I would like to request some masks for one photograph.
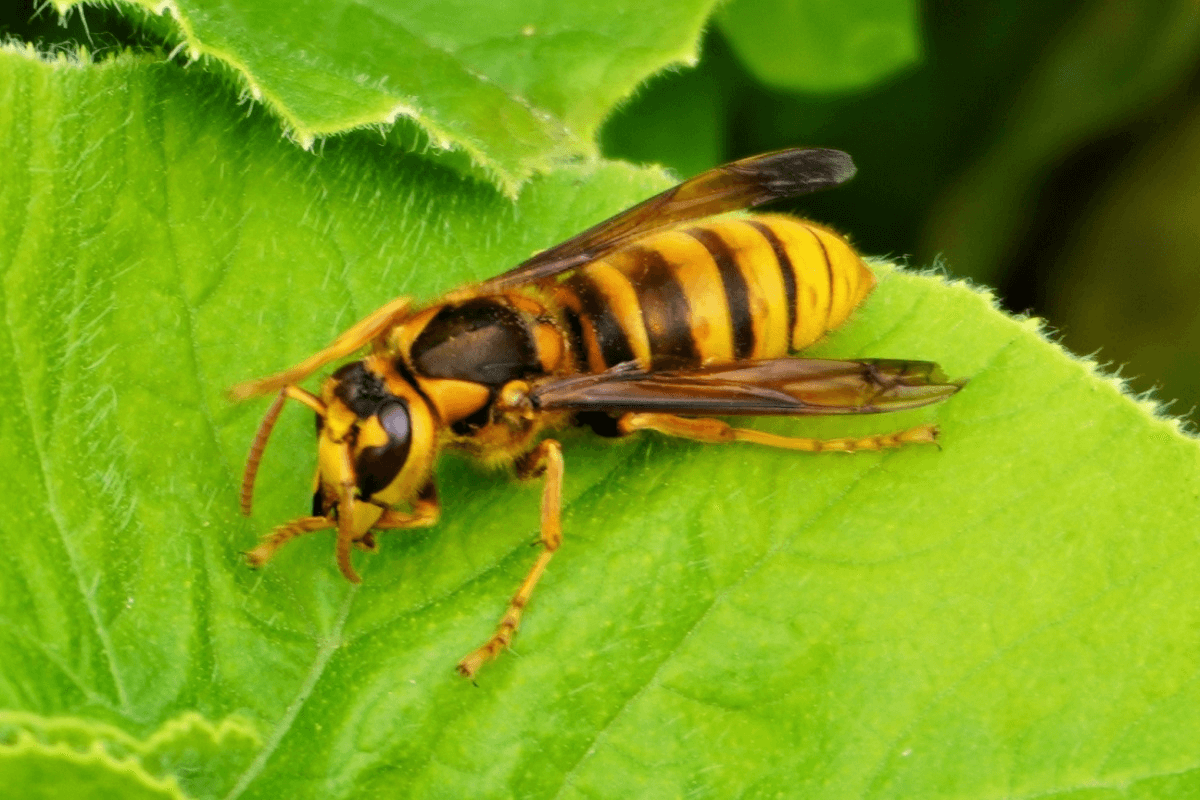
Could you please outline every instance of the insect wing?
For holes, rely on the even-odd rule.
[[[919,407],[942,400],[958,391],[966,381],[949,381],[933,362],[892,360],[841,360],[782,358],[685,371],[642,371],[632,361],[599,374],[574,376],[537,387],[532,394],[536,407],[548,410],[597,411],[612,413],[643,412],[689,415],[826,415],[878,413]]]
[[[483,283],[481,289],[490,291],[547,278],[596,259],[647,233],[684,222],[808,193],[843,183],[855,174],[856,169],[849,154],[833,149],[808,148],[776,151],[747,158],[707,171],[606,220],[556,246],[541,252],[511,270]]]

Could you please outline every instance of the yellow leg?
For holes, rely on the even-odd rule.
[[[416,499],[411,503],[412,512],[403,512],[388,508],[373,526],[373,530],[391,530],[430,527],[436,524],[440,518],[441,508],[435,485],[431,480],[421,491]],[[369,531],[356,544],[373,551],[377,549],[373,534]]]
[[[408,513],[387,508],[371,528],[352,544],[371,551],[378,549],[372,530],[392,530],[434,526],[440,516],[440,506],[435,486],[431,480],[412,503],[412,511]],[[309,533],[338,527],[338,519],[324,516],[311,516],[298,518],[278,527],[262,539],[256,547],[244,554],[250,567],[257,569],[266,564],[282,547],[295,538]],[[342,563],[342,555],[339,551],[339,566],[345,575],[346,569]],[[352,581],[357,583],[356,576],[351,569]],[[344,557],[348,564],[348,551]]]
[[[238,384],[229,390],[229,396],[235,402],[276,391],[288,385],[300,382],[327,363],[350,355],[390,329],[393,325],[407,314],[411,301],[404,297],[396,299],[382,307],[341,334],[332,344],[296,365],[275,375]]]
[[[256,547],[244,553],[250,567],[257,569],[264,565],[288,542],[304,534],[337,527],[337,521],[328,517],[320,516],[311,516],[298,518],[278,527],[263,538]]]
[[[337,534],[335,542],[335,559],[340,571],[347,580],[354,584],[360,583],[361,579],[353,568],[350,553],[353,543],[369,532],[370,522],[356,526],[358,516],[356,505],[359,501],[355,496],[354,471],[350,445],[348,441],[338,450],[339,462],[336,472],[338,477],[337,490]]]
[[[498,625],[495,633],[485,644],[462,659],[457,666],[457,672],[471,680],[483,664],[494,658],[509,645],[519,625],[523,610],[526,606],[534,589],[561,542],[561,504],[564,467],[560,444],[553,440],[544,440],[522,460],[518,467],[524,477],[533,477],[540,473],[544,479],[540,524],[541,532],[540,541],[544,549],[510,602]]]
[[[668,435],[709,443],[726,443],[736,441],[751,442],[777,448],[815,452],[841,452],[874,451],[916,443],[936,443],[938,430],[935,425],[925,424],[901,431],[858,438],[819,439],[783,436],[755,430],[735,428],[721,420],[709,418],[687,418],[665,414],[643,413],[627,413],[617,422],[620,433],[628,434],[638,430],[652,430]]]

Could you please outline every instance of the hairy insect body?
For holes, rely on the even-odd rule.
[[[838,151],[812,149],[771,153],[716,168],[640,204],[478,286],[465,287],[420,310],[399,298],[355,325],[324,350],[288,370],[234,388],[238,399],[278,391],[251,447],[242,486],[242,509],[247,515],[262,451],[286,399],[302,402],[317,414],[318,458],[311,515],[283,524],[246,555],[258,567],[295,536],[335,527],[337,565],[348,580],[359,581],[350,559],[351,546],[375,549],[375,531],[432,526],[441,512],[432,472],[442,449],[458,449],[488,464],[513,463],[519,476],[542,478],[541,553],[489,640],[458,664],[468,677],[508,645],[535,586],[561,541],[561,500],[564,470],[561,447],[545,433],[572,424],[587,425],[603,435],[627,435],[643,429],[708,443],[743,441],[792,450],[849,452],[935,441],[932,424],[865,438],[820,440],[733,427],[715,416],[864,414],[924,406],[958,392],[964,382],[946,380],[933,362],[875,359],[844,361],[785,357],[841,325],[874,287],[874,276],[844,239],[819,225],[785,215],[718,216],[731,211],[841,183],[854,173],[849,157]],[[297,384],[324,365],[368,345],[371,352],[327,376],[317,396]]]
[[[583,373],[597,374],[630,362],[645,370],[685,369],[780,357],[809,345],[842,324],[874,286],[874,276],[844,238],[810,222],[783,215],[754,215],[683,227],[653,235],[576,270],[560,281],[534,283],[491,295],[467,294],[462,301],[443,302],[415,314],[411,322],[396,329],[385,360],[419,389],[445,434],[443,443],[494,463],[510,461],[530,448],[538,433],[570,423],[571,415],[560,414],[519,425],[500,401],[501,388],[517,380],[535,384],[544,379]]]
[[[643,369],[682,369],[747,360],[777,358],[810,345],[843,322],[874,286],[874,276],[844,239],[823,227],[786,215],[759,215],[717,220],[658,233],[577,270],[562,282],[553,296],[566,311],[570,340],[584,369],[596,373],[633,360]]]
[[[398,373],[405,376],[429,405],[443,432],[441,444],[463,451],[493,465],[509,462],[530,448],[539,432],[566,422],[570,415],[533,415],[530,409],[513,408],[504,393],[505,387],[528,385],[552,376],[574,373],[578,363],[569,338],[563,333],[562,315],[550,304],[536,298],[541,293],[515,289],[492,295],[476,295],[441,304],[417,315],[411,330],[399,330],[389,355]]]

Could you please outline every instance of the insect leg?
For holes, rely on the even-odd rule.
[[[534,477],[540,473],[544,479],[540,524],[540,541],[544,549],[510,602],[498,625],[495,633],[485,644],[462,659],[456,667],[461,675],[472,679],[482,665],[508,646],[519,625],[522,613],[536,585],[561,542],[561,505],[564,468],[560,444],[554,440],[544,440],[518,463],[518,469],[524,477]]]
[[[325,516],[310,516],[298,518],[278,527],[262,539],[256,547],[244,554],[250,566],[256,569],[262,567],[288,542],[304,534],[338,527],[338,519]],[[371,529],[388,530],[427,527],[436,524],[441,510],[435,486],[431,480],[422,490],[412,505],[412,512],[404,512],[388,508],[373,525]],[[372,552],[377,549],[372,530],[351,543]]]
[[[388,508],[374,525],[372,530],[362,536],[354,545],[374,553],[378,548],[373,534],[373,530],[392,530],[431,527],[440,519],[441,508],[435,484],[432,480],[425,485],[412,503],[412,512],[404,512]]]
[[[337,521],[326,516],[310,516],[295,519],[278,527],[264,537],[256,547],[244,553],[249,566],[256,569],[263,566],[273,557],[275,553],[291,540],[305,534],[337,527]]]
[[[326,364],[350,355],[384,333],[408,312],[411,302],[408,298],[401,297],[392,301],[360,321],[344,332],[330,345],[291,368],[267,377],[238,384],[229,390],[229,395],[235,402],[272,392],[290,384],[298,383]]]
[[[618,430],[625,435],[638,430],[652,430],[668,435],[710,443],[726,443],[736,441],[745,441],[778,448],[811,452],[841,452],[874,451],[916,443],[936,443],[938,429],[936,425],[926,424],[900,431],[859,438],[822,439],[784,436],[750,429],[735,428],[721,420],[710,418],[687,418],[666,414],[644,413],[627,413],[618,420]]]

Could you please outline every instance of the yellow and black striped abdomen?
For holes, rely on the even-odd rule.
[[[588,371],[597,372],[634,359],[644,368],[675,369],[742,360],[776,358],[807,346],[843,323],[875,285],[873,275],[844,239],[819,225],[784,215],[759,215],[719,219],[655,234],[572,272],[559,286],[555,297],[567,312],[570,331]]]

